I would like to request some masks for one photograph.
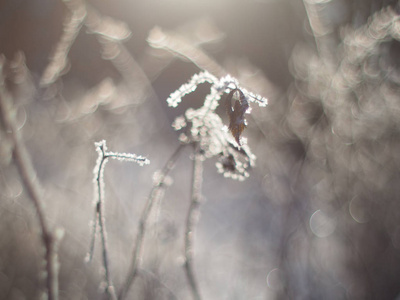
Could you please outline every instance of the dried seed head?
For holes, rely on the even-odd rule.
[[[198,142],[204,158],[219,157],[216,165],[219,172],[232,179],[243,180],[249,176],[248,171],[254,165],[255,157],[241,135],[246,126],[245,113],[248,113],[250,108],[249,102],[254,102],[261,106],[267,105],[267,99],[259,95],[254,94],[239,86],[239,82],[234,78],[228,75],[221,78],[217,78],[205,70],[193,76],[188,82],[184,84],[177,90],[171,94],[167,100],[169,106],[176,107],[181,102],[183,97],[188,94],[193,92],[200,84],[207,83],[211,83],[210,92],[205,98],[203,106],[197,109],[190,108],[186,110],[185,114],[176,118],[173,124],[174,130],[182,130],[179,139],[182,143],[189,143]],[[227,112],[229,116],[229,126],[224,126],[222,119],[216,112],[216,110],[224,93],[229,93],[225,101]],[[238,97],[232,105],[232,97],[238,92]]]

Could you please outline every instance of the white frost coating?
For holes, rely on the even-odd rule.
[[[108,159],[105,155],[107,149],[106,142],[107,141],[103,140],[99,142],[95,142],[96,152],[98,153],[98,157],[96,161],[96,164],[93,170],[93,172],[94,195],[95,195],[93,200],[94,204],[98,203],[100,199],[104,199],[104,183],[103,185],[104,172],[105,164],[107,163]]]
[[[205,107],[210,110],[213,111],[217,108],[219,104],[219,100],[220,100],[222,96],[222,92],[220,92],[213,86],[212,86],[209,94],[206,96],[203,107]]]
[[[106,155],[113,159],[116,159],[122,161],[136,162],[137,163],[141,166],[146,165],[144,164],[149,164],[150,162],[148,159],[142,156],[139,156],[135,154],[127,153],[107,152]]]
[[[188,123],[191,123],[190,136],[191,141],[195,141],[199,143],[201,148],[204,152],[206,158],[216,157],[220,160],[216,164],[219,173],[223,173],[225,177],[239,180],[243,180],[249,176],[248,171],[249,168],[254,166],[256,157],[251,151],[244,139],[243,144],[238,152],[239,146],[229,132],[219,116],[214,112],[210,111],[207,113],[207,108],[203,107],[197,110],[191,109],[187,109],[185,116]]]
[[[99,142],[95,142],[96,152],[98,153],[98,157],[95,166],[93,170],[93,181],[95,194],[94,199],[94,204],[98,203],[99,199],[104,199],[105,194],[104,187],[104,172],[105,166],[109,158],[124,161],[137,162],[141,167],[145,164],[149,164],[150,162],[148,159],[142,156],[137,156],[136,154],[126,153],[111,152],[107,151],[106,141],[103,140]]]
[[[218,107],[218,103],[224,93],[228,93],[232,90],[236,88],[240,89],[250,102],[255,102],[261,107],[265,107],[268,103],[267,98],[261,96],[248,91],[244,88],[240,87],[238,80],[230,75],[229,74],[219,79],[213,75],[206,71],[204,71],[199,73],[192,76],[188,83],[184,84],[177,90],[170,95],[167,100],[168,105],[172,107],[177,107],[182,100],[182,97],[195,91],[198,85],[207,82],[211,84],[211,90],[209,95],[205,98],[204,106],[214,110]]]
[[[176,107],[182,100],[182,97],[186,95],[195,91],[198,85],[207,82],[211,84],[216,84],[214,83],[218,82],[217,78],[208,72],[206,71],[205,71],[198,74],[196,74],[192,77],[188,83],[184,84],[177,90],[171,94],[167,100],[168,105],[172,107]]]
[[[186,125],[186,120],[184,116],[180,116],[176,118],[172,124],[172,126],[175,130],[179,130],[183,128],[184,127],[186,127],[187,123]]]
[[[95,175],[95,181],[101,162],[104,161],[103,164],[109,159],[107,158],[116,159],[122,161],[136,162],[137,163],[141,166],[145,165],[150,163],[150,161],[145,157],[130,153],[123,153],[107,151],[106,141],[104,140],[103,140],[99,142],[95,142],[96,151],[97,151],[99,155],[97,160],[96,165],[93,171]]]

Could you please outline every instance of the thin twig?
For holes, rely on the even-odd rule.
[[[151,191],[146,203],[139,222],[139,226],[134,249],[131,263],[126,280],[121,289],[118,299],[123,300],[127,295],[129,290],[135,279],[138,274],[139,263],[142,257],[143,243],[146,231],[146,226],[151,212],[154,204],[159,201],[155,201],[160,197],[161,190],[165,187],[165,180],[168,175],[175,165],[175,163],[178,158],[180,153],[185,146],[184,144],[181,144],[171,156],[161,171],[160,176],[158,180],[154,185]]]
[[[110,299],[115,300],[117,299],[113,285],[111,277],[108,256],[108,252],[106,232],[105,223],[105,217],[103,211],[104,205],[103,192],[104,190],[102,185],[103,181],[104,168],[107,161],[109,157],[107,156],[105,151],[105,147],[100,146],[101,154],[102,154],[101,159],[98,170],[96,179],[98,196],[98,200],[96,204],[96,215],[98,219],[96,220],[96,224],[99,224],[99,227],[102,245],[102,253],[103,263],[105,271],[106,287],[106,291]]]
[[[92,239],[90,245],[90,251],[88,255],[87,261],[91,260],[93,256],[96,234],[97,225],[98,223],[102,245],[102,255],[105,272],[106,285],[106,291],[110,300],[116,300],[117,297],[111,277],[109,263],[108,254],[107,237],[105,224],[104,207],[104,172],[105,166],[109,158],[125,161],[135,162],[142,166],[145,164],[149,164],[149,160],[144,157],[129,153],[123,153],[107,151],[106,141],[104,140],[99,142],[95,143],[96,149],[98,153],[98,157],[96,165],[94,169],[95,179],[94,177],[95,189],[95,193],[97,196],[96,202],[95,217],[93,226]]]
[[[111,278],[110,271],[108,256],[108,250],[106,236],[105,222],[105,218],[103,214],[103,208],[102,210],[100,207],[98,216],[99,218],[99,225],[100,233],[102,244],[102,252],[103,262],[105,270],[105,275],[107,283],[106,291],[109,297],[109,299],[116,300],[117,298],[112,280]],[[102,205],[98,206],[101,207]]]
[[[99,220],[98,213],[99,207],[98,209],[99,203],[98,201],[96,204],[96,208],[94,214],[92,230],[91,239],[89,250],[89,251],[85,259],[86,262],[88,263],[92,261],[94,252],[97,229],[98,221]]]
[[[199,218],[199,212],[201,201],[202,174],[203,172],[203,159],[199,151],[199,146],[195,143],[195,149],[194,153],[193,166],[191,200],[186,222],[185,239],[185,267],[186,275],[188,279],[192,294],[193,299],[197,300],[201,299],[197,283],[194,272],[193,263],[193,250],[194,230],[196,225]]]
[[[93,256],[96,234],[97,225],[98,223],[101,237],[102,247],[102,255],[105,272],[106,285],[106,291],[110,300],[116,300],[117,296],[111,279],[108,255],[107,237],[106,232],[104,210],[104,172],[105,166],[109,158],[125,161],[135,162],[142,166],[145,164],[149,164],[149,160],[144,157],[129,153],[123,153],[107,151],[106,141],[104,140],[99,142],[95,143],[96,149],[98,153],[98,157],[94,172],[95,194],[97,198],[95,202],[96,207],[95,212],[95,217],[93,226],[92,239],[90,245],[90,251],[88,255],[87,261],[91,260]]]
[[[41,232],[41,237],[45,248],[46,278],[46,283],[47,295],[49,300],[58,300],[58,275],[57,246],[58,239],[57,235],[53,235],[45,215],[44,207],[41,188],[27,150],[24,144],[21,133],[17,128],[15,117],[15,109],[12,105],[12,101],[5,89],[2,70],[0,70],[0,114],[4,127],[10,135],[13,145],[13,152],[14,160],[26,190],[35,208],[40,226]],[[3,68],[1,64],[0,69]]]

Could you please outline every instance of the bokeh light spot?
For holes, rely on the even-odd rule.
[[[336,220],[320,210],[316,210],[312,215],[309,222],[310,223],[310,227],[313,233],[318,237],[322,238],[327,237],[332,234],[335,230],[336,226]]]
[[[367,206],[366,205],[361,198],[357,197],[355,197],[350,201],[349,206],[349,212],[352,217],[356,222],[361,223],[365,223],[369,221],[370,216],[367,210]]]
[[[282,289],[284,285],[283,280],[283,275],[281,271],[277,268],[275,268],[268,273],[266,281],[269,288],[273,290],[278,290]]]

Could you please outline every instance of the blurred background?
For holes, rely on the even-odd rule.
[[[200,291],[204,299],[400,299],[400,62],[400,26],[398,1],[384,0],[202,0],[132,0],[98,1],[2,0],[0,4],[0,51],[3,55],[5,86],[17,110],[17,121],[43,189],[46,215],[53,228],[64,228],[65,234],[59,249],[60,271],[60,299],[105,299],[100,242],[97,238],[94,260],[89,265],[84,262],[90,243],[94,193],[92,172],[97,158],[94,142],[106,139],[109,151],[134,153],[148,157],[152,164],[142,167],[128,162],[110,161],[105,171],[106,214],[111,274],[117,291],[124,281],[131,258],[140,215],[153,184],[153,174],[162,167],[179,145],[179,134],[170,126],[174,119],[188,108],[201,106],[210,86],[205,85],[186,97],[178,108],[169,108],[164,100],[202,68],[231,74],[246,88],[269,99],[269,105],[263,109],[254,104],[244,135],[257,158],[256,164],[245,181],[233,181],[218,173],[213,159],[205,161],[202,191],[204,198],[194,240],[194,263]],[[12,160],[11,142],[3,127],[0,132],[0,299],[39,299],[43,285],[43,249],[37,217]],[[183,267],[184,229],[190,198],[192,155],[188,147],[178,160],[163,200],[151,216],[145,241],[141,274],[130,290],[128,299],[192,299]],[[227,123],[225,112],[220,109],[221,118]]]

